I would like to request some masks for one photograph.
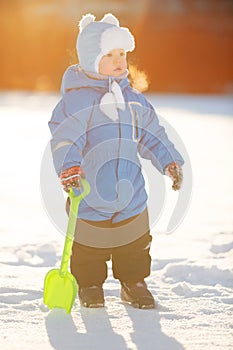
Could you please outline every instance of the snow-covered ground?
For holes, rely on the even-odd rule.
[[[109,264],[109,277],[105,284],[106,309],[87,309],[80,306],[77,300],[70,316],[61,310],[49,311],[43,304],[43,280],[46,272],[55,266],[59,266],[64,238],[52,224],[45,212],[41,199],[40,188],[40,170],[42,155],[50,137],[47,125],[51,111],[58,100],[58,95],[47,94],[11,93],[0,93],[0,145],[1,149],[0,224],[0,272],[1,276],[0,295],[0,348],[5,350],[96,349],[180,350],[233,349],[233,270],[233,167],[232,163],[233,143],[233,97],[208,96],[147,95],[158,111],[177,131],[184,143],[192,163],[194,181],[192,199],[188,212],[180,226],[171,235],[163,234],[159,228],[160,222],[153,228],[152,263],[152,273],[147,282],[158,304],[157,310],[138,310],[121,303],[119,296],[120,292],[119,283],[113,279]],[[168,220],[172,210],[171,206],[176,202],[176,194],[170,190],[171,182],[166,182],[167,200],[161,222]],[[153,199],[149,209],[153,212]]]

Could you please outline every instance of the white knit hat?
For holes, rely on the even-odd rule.
[[[129,28],[120,27],[118,19],[114,15],[110,14],[105,14],[101,21],[95,21],[95,16],[91,14],[84,15],[79,23],[79,27],[80,31],[78,36],[77,41],[76,47],[80,63],[83,69],[90,72],[94,72],[99,73],[99,63],[102,57],[110,51],[114,49],[122,49],[126,51],[133,51],[135,47],[135,42],[133,36],[128,29]]]

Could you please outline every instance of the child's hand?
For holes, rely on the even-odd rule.
[[[79,166],[74,166],[63,171],[60,175],[61,185],[62,183],[63,189],[67,192],[69,192],[69,189],[72,187],[77,188],[79,191],[82,187],[81,180],[81,178],[85,178],[85,175],[81,167]]]
[[[175,191],[180,189],[182,184],[183,178],[183,173],[182,169],[180,165],[174,162],[172,162],[166,168],[165,167],[164,174],[169,176],[172,180],[173,182],[172,189],[175,190]]]

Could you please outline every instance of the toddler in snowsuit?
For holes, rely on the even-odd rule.
[[[52,135],[51,145],[55,169],[66,192],[71,186],[78,192],[81,188],[81,178],[86,177],[91,187],[90,193],[80,204],[71,259],[71,271],[79,284],[79,297],[81,304],[87,307],[104,307],[103,283],[107,277],[107,261],[111,259],[114,278],[119,279],[121,286],[121,299],[139,308],[155,308],[155,301],[144,280],[150,273],[151,258],[149,252],[151,240],[147,209],[147,197],[144,180],[138,155],[149,160],[163,174],[169,175],[173,181],[173,189],[178,191],[182,182],[182,166],[184,162],[180,154],[169,140],[164,129],[160,124],[153,108],[143,95],[131,87],[128,78],[126,52],[134,50],[135,44],[133,36],[127,28],[120,27],[117,18],[111,14],[105,15],[101,21],[95,21],[94,15],[88,14],[81,19],[79,26],[80,31],[77,40],[77,50],[80,63],[69,67],[64,74],[61,88],[63,96],[55,108],[49,125]],[[69,210],[69,201],[66,208]]]

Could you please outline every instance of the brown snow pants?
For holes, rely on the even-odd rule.
[[[143,234],[135,235],[138,238],[127,244],[125,244],[111,248],[98,248],[91,246],[81,244],[75,240],[73,244],[71,260],[70,259],[71,271],[80,286],[88,286],[100,284],[103,284],[107,277],[107,261],[112,259],[112,269],[114,278],[118,279],[121,281],[140,281],[150,275],[151,259],[149,252],[152,239],[149,227],[148,213],[147,209],[140,214],[117,223],[112,223],[112,220],[98,221],[93,221],[77,219],[76,232],[76,238],[82,230],[82,234],[91,227],[99,230],[104,229],[110,230],[113,228],[118,228],[121,232],[126,226],[126,234],[132,229],[140,230]],[[137,218],[137,227],[133,224]]]

